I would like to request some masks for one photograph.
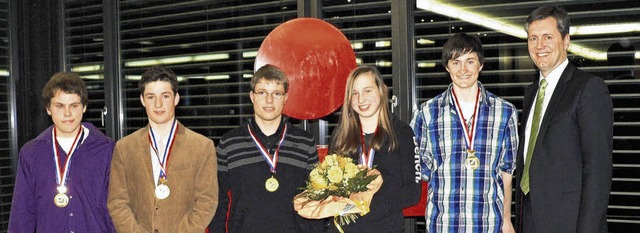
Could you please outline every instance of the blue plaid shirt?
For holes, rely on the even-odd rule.
[[[517,109],[510,103],[489,92],[478,82],[481,91],[474,147],[476,154],[480,161],[480,165],[475,171],[465,167],[465,161],[467,157],[465,137],[452,95],[452,85],[443,93],[424,103],[414,113],[411,125],[415,133],[421,158],[422,178],[429,183],[426,217],[427,232],[501,232],[504,194],[501,172],[513,174],[518,143],[517,128]]]

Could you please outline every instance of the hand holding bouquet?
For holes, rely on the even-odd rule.
[[[318,219],[330,217],[335,217],[334,221],[339,230],[339,225],[343,225],[348,224],[356,219],[358,215],[362,216],[369,212],[369,205],[374,194],[381,187],[383,180],[378,170],[359,165],[355,165],[352,159],[335,154],[332,154],[325,157],[323,162],[315,165],[315,168],[311,171],[307,185],[302,193],[294,197],[294,209],[303,217],[311,219]]]

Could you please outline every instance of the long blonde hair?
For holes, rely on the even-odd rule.
[[[358,113],[353,110],[351,103],[353,96],[351,93],[356,79],[360,76],[367,73],[371,74],[375,78],[375,83],[380,93],[380,99],[378,124],[376,132],[372,139],[371,147],[378,152],[387,138],[389,142],[388,152],[393,151],[397,146],[397,140],[391,122],[388,99],[388,87],[385,85],[379,72],[375,67],[367,66],[359,66],[350,72],[345,89],[344,101],[341,110],[341,115],[340,122],[333,135],[330,150],[334,152],[351,155],[355,155],[358,149],[361,145],[361,127]]]

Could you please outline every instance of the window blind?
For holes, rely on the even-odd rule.
[[[103,48],[104,44],[103,23],[103,11],[102,0],[63,0],[64,42],[64,53],[63,57],[65,71],[77,73],[85,82],[87,86],[89,100],[86,111],[83,117],[83,121],[90,122],[104,132],[105,130],[105,124],[102,112],[105,105],[105,82],[104,71],[104,57]]]
[[[390,1],[359,1],[331,0],[329,1],[323,1],[322,11],[323,11],[322,19],[332,24],[342,31],[342,32],[351,43],[355,53],[357,65],[366,65],[376,67],[380,72],[385,83],[390,89],[389,97],[393,95],[392,72],[391,19],[391,5]],[[329,130],[326,136],[327,142],[331,141],[330,135],[333,131],[339,122],[340,112],[340,107],[333,113],[322,119],[327,120]]]
[[[13,153],[12,148],[16,147],[12,145],[11,136],[13,130],[11,122],[12,107],[10,101],[11,101],[10,90],[11,83],[10,74],[10,62],[9,57],[10,53],[9,12],[9,2],[6,0],[0,0],[0,231],[6,231],[8,225],[9,215],[13,191],[14,177],[12,165],[13,161]]]
[[[176,110],[177,119],[190,128],[217,141],[226,132],[237,127],[248,118],[252,116],[253,110],[249,95],[254,59],[261,43],[271,30],[283,22],[297,17],[296,1],[190,1],[186,2],[166,1],[120,1],[120,32],[125,96],[125,133],[130,133],[146,125],[147,121],[145,111],[140,103],[137,83],[144,70],[152,65],[162,65],[172,69],[179,77],[179,92],[181,99]]]
[[[133,1],[119,1],[119,9],[121,74],[123,83],[124,129],[125,135],[147,124],[147,119],[140,101],[137,80],[147,67],[158,64],[172,69],[179,75],[181,100],[176,113],[179,120],[192,129],[217,141],[222,134],[244,122],[253,112],[248,96],[250,79],[257,50],[268,33],[281,23],[297,17],[298,0],[270,1],[198,1],[137,0]],[[453,0],[440,2],[459,10],[499,21],[510,26],[508,30],[477,20],[465,21],[436,10],[416,9],[414,15],[415,59],[417,103],[421,103],[444,91],[450,82],[449,76],[440,63],[442,45],[454,33],[462,31],[479,36],[484,45],[486,59],[480,80],[489,90],[521,108],[523,95],[527,85],[537,78],[537,73],[529,58],[525,40],[513,34],[513,30],[523,32],[523,25],[527,14],[541,4],[535,1]],[[635,175],[640,167],[640,95],[639,66],[640,35],[637,29],[620,32],[575,34],[570,37],[573,43],[600,53],[593,54],[576,51],[569,54],[569,59],[582,69],[605,79],[613,98],[615,115],[614,132],[614,176],[608,215],[610,231],[619,232],[640,227],[640,190],[640,179]],[[359,64],[373,65],[379,69],[393,94],[392,67],[408,65],[392,63],[391,2],[371,0],[324,0],[321,18],[340,29],[352,43]],[[102,18],[103,8],[101,0],[65,0],[65,60],[67,69],[81,73],[90,88],[91,100],[85,119],[101,126],[100,110],[104,105],[104,83],[112,77],[104,77]],[[638,23],[637,14],[640,9],[640,2],[630,0],[616,1],[583,0],[558,2],[569,11],[574,27],[601,24],[626,25],[631,28]],[[323,118],[328,123],[331,133],[338,121],[339,112]]]

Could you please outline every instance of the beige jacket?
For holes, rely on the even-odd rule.
[[[217,161],[214,143],[209,139],[179,124],[175,140],[168,162],[167,185],[171,188],[170,196],[163,200],[158,200],[155,196],[155,188],[151,162],[148,134],[149,126],[142,128],[118,141],[115,147],[111,167],[109,190],[109,195],[107,205],[114,224],[118,232],[132,233],[137,232],[158,232],[162,233],[185,232],[204,232],[214,215],[218,202]]]

